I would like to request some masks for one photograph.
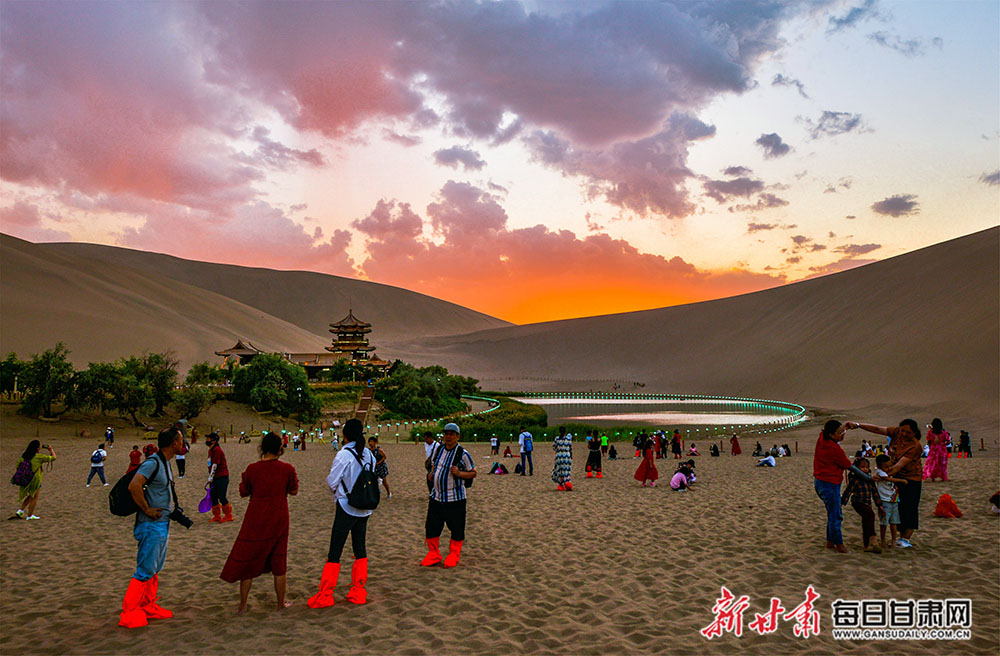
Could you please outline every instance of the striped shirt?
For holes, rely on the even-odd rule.
[[[430,498],[443,503],[466,500],[466,488],[463,480],[452,475],[450,471],[451,466],[455,465],[464,471],[469,471],[475,468],[472,458],[468,451],[463,448],[463,454],[459,463],[454,460],[458,448],[448,451],[442,443],[435,446],[430,456],[433,486],[430,492]]]

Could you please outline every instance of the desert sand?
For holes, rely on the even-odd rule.
[[[997,452],[995,445],[970,460],[950,460],[951,481],[925,485],[914,549],[877,555],[861,553],[860,523],[848,506],[843,529],[850,554],[838,555],[823,548],[825,515],[812,487],[811,453],[816,431],[811,427],[782,435],[781,441],[798,442],[800,452],[772,469],[755,469],[753,456],[697,458],[698,488],[682,495],[665,487],[674,461],[660,460],[661,487],[643,490],[632,477],[637,460],[606,461],[603,480],[584,478],[582,447],[574,447],[574,492],[557,493],[549,479],[553,459],[550,445],[538,443],[534,477],[484,475],[491,461],[485,444],[468,445],[481,473],[470,492],[467,538],[458,568],[419,568],[426,504],[421,445],[385,443],[394,498],[383,501],[369,524],[369,604],[357,607],[344,601],[352,558],[348,546],[333,608],[312,611],[304,603],[315,591],[328,544],[334,504],[323,482],[334,452],[321,444],[283,456],[298,470],[301,493],[290,500],[289,609],[277,613],[269,575],[256,579],[247,616],[235,617],[238,589],[217,578],[242,521],[246,500],[234,498],[239,473],[256,458],[256,446],[224,444],[234,481],[230,488],[237,521],[217,526],[195,512],[205,479],[203,444],[188,456],[188,477],[177,482],[180,499],[197,521],[189,531],[174,524],[160,586],[161,604],[176,614],[137,631],[116,627],[121,599],[135,563],[131,520],[109,515],[106,487],[84,487],[93,439],[49,438],[59,458],[45,477],[35,522],[0,521],[2,587],[0,645],[9,654],[134,653],[139,639],[146,654],[222,654],[391,653],[450,654],[560,653],[601,654],[863,653],[868,654],[997,653],[1000,622],[997,611],[1000,565],[996,517],[989,513],[987,498],[996,488]],[[830,635],[830,603],[837,598],[972,598],[972,640],[956,642],[836,642]],[[723,585],[750,598],[747,623],[776,596],[790,609],[801,602],[810,583],[820,593],[821,635],[806,640],[794,637],[790,621],[766,637],[750,632],[707,640],[698,633],[714,619],[711,609]],[[4,433],[0,450],[0,471],[13,471],[18,453],[31,436]],[[125,471],[131,438],[123,429],[106,465],[113,479]],[[934,500],[947,491],[966,514],[962,519],[933,518]],[[8,486],[3,513],[13,512],[16,489]],[[851,453],[865,434],[853,431],[845,444]]]

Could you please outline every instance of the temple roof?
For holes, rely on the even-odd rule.
[[[343,319],[335,323],[330,324],[331,328],[371,328],[371,324],[360,320],[355,317],[352,310],[349,310],[349,314]]]
[[[251,355],[264,353],[263,351],[255,346],[248,340],[238,339],[235,345],[231,348],[220,351],[216,351],[215,354],[220,356],[237,355]]]

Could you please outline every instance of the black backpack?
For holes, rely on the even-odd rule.
[[[123,475],[115,484],[109,494],[109,505],[111,514],[124,517],[134,514],[139,511],[139,507],[135,502],[129,490],[129,486],[139,468],[136,468]],[[158,474],[160,459],[154,455],[155,461],[155,468],[153,473],[148,480],[155,478]]]
[[[347,495],[347,501],[353,507],[364,510],[374,510],[378,506],[380,499],[380,492],[378,486],[378,476],[374,473],[372,465],[367,465],[358,453],[356,448],[347,450],[353,454],[361,466],[361,470],[352,488]],[[341,484],[346,492],[347,490],[342,479]]]

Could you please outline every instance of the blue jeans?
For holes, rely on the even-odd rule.
[[[87,484],[89,485],[94,476],[97,475],[99,476],[102,483],[106,484],[106,480],[103,466],[97,467],[92,466],[89,474],[87,480]]]
[[[843,545],[843,540],[841,529],[842,523],[841,498],[841,486],[838,484],[825,482],[814,478],[815,489],[819,497],[823,500],[827,513],[827,521],[826,540],[835,545]]]
[[[528,466],[530,469],[531,476],[533,473],[532,451],[527,451],[520,454],[521,459],[522,475],[527,475],[529,470],[525,468],[526,460]]]
[[[134,529],[134,536],[138,543],[137,558],[137,567],[133,577],[141,581],[148,581],[163,568],[166,555],[170,520],[164,516],[160,520],[152,521],[138,521]]]

